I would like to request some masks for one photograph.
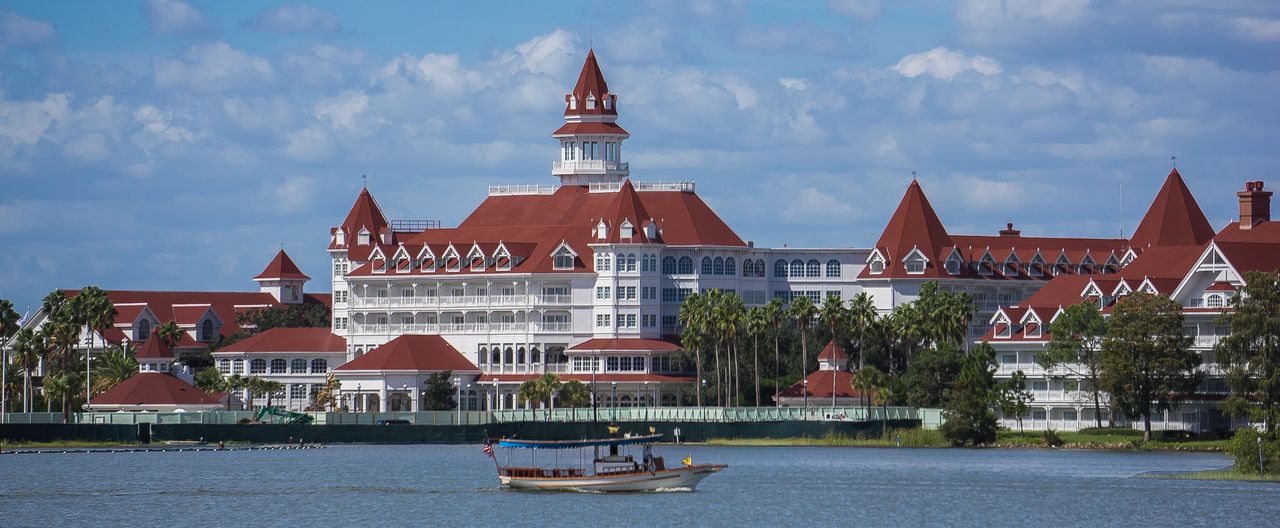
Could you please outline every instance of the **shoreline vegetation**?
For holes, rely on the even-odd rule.
[[[977,446],[983,448],[1043,448],[1109,450],[1147,450],[1201,452],[1227,452],[1229,440],[1170,439],[1156,440],[1145,443],[1141,442],[1141,431],[1136,431],[1137,437],[1129,433],[1056,432],[1051,435],[1041,431],[1029,431],[1023,434],[1001,430],[995,443]],[[717,446],[785,446],[949,448],[954,446],[938,430],[906,429],[897,429],[882,437],[854,437],[842,434],[830,434],[819,437],[812,437],[740,439],[712,438],[701,444]]]
[[[1259,474],[1255,473],[1245,473],[1227,467],[1227,469],[1179,473],[1149,473],[1136,475],[1140,478],[1175,480],[1198,480],[1221,481],[1271,482],[1280,483],[1280,474],[1276,473]]]

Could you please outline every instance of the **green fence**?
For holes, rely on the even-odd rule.
[[[782,408],[776,407],[643,407],[621,408],[610,407],[594,409],[590,408],[518,410],[501,410],[492,412],[492,422],[499,423],[547,421],[552,422],[586,422],[590,421],[631,422],[665,421],[676,422],[772,422],[795,421],[827,421],[852,422],[894,420],[918,420],[916,409],[905,407],[871,408],[868,418],[868,410],[863,407]]]

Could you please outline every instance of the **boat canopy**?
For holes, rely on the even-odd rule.
[[[600,439],[566,440],[557,441],[498,439],[497,446],[507,448],[536,449],[566,449],[602,446],[643,444],[655,443],[662,438],[662,434]]]

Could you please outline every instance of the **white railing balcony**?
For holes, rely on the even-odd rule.
[[[557,187],[553,185],[533,184],[517,184],[513,185],[492,185],[488,187],[488,196],[506,196],[529,195],[550,195],[555,193]]]
[[[656,191],[689,192],[687,193],[695,192],[696,186],[694,182],[688,181],[664,182],[666,181],[644,182],[631,181],[634,189],[639,192]],[[621,182],[597,182],[589,184],[589,192],[596,192],[601,193],[618,191],[621,187]]]
[[[1193,346],[1197,348],[1214,348],[1225,336],[1215,336],[1196,336],[1194,340]]]
[[[494,295],[489,297],[489,305],[512,306],[524,306],[528,304],[529,297],[526,295]]]
[[[625,162],[602,160],[571,160],[567,161],[553,161],[552,174],[596,173],[594,174],[602,174],[610,172],[624,172],[629,170],[629,164]]]
[[[567,294],[545,295],[546,294],[536,297],[536,304],[561,305],[569,305],[572,301],[572,296]]]
[[[569,322],[544,322],[536,324],[535,329],[536,332],[569,332],[572,328],[572,324]]]
[[[527,323],[521,322],[494,322],[489,324],[488,332],[497,333],[522,333],[526,331],[528,327]]]

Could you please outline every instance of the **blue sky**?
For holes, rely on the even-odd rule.
[[[1178,166],[1216,228],[1234,218],[1235,192],[1246,179],[1272,179],[1280,164],[1280,7],[1273,1],[1032,0],[764,2],[320,2],[300,4],[150,0],[141,2],[0,2],[0,296],[31,306],[49,289],[97,284],[112,289],[245,289],[282,243],[315,281],[310,290],[327,291],[326,230],[344,216],[367,173],[370,188],[391,217],[459,222],[495,183],[549,183],[563,93],[571,87],[589,44],[595,47],[631,138],[623,152],[640,180],[695,179],[701,195],[745,238],[762,245],[867,246],[874,242],[914,171],[952,232],[991,233],[1013,220],[1029,235],[1112,235],[1132,229],[1177,155]]]

